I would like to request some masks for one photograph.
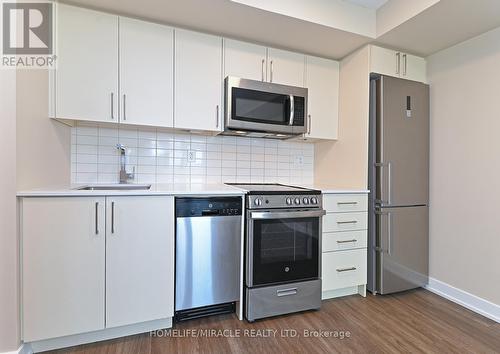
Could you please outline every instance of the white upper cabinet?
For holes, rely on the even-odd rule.
[[[267,48],[259,45],[228,39],[224,39],[224,77],[233,76],[248,79],[263,81],[267,81]]]
[[[169,196],[124,196],[106,198],[106,324],[107,328],[173,317],[174,311],[174,198]]]
[[[306,59],[306,86],[308,89],[308,121],[307,132],[304,138],[313,139],[324,139],[335,140],[338,136],[338,111],[339,89],[339,64],[337,61],[309,56]]]
[[[57,64],[55,84],[56,95],[55,100],[56,104],[55,117],[59,118],[108,122],[118,122],[118,16],[61,4],[57,4],[57,25],[56,44]]]
[[[105,263],[105,197],[81,197],[43,197],[41,198],[23,198],[21,218],[22,232],[21,244],[22,256],[22,313],[23,341],[28,342],[104,329]]]
[[[426,82],[426,62],[424,58],[419,57],[402,52],[387,49],[375,46],[370,46],[370,72],[416,81]]]
[[[184,30],[175,30],[175,128],[194,130],[222,131],[222,91],[223,87],[222,68],[222,38],[218,37]]]
[[[120,17],[120,123],[162,127],[173,127],[173,70],[174,30],[169,27],[128,18]]]
[[[297,86],[304,87],[305,62],[305,55],[287,51],[271,48],[268,49],[268,81],[271,82],[286,85]]]

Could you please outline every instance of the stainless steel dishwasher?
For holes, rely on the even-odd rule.
[[[240,290],[240,274],[242,219],[242,199],[238,197],[211,197],[207,198],[176,198],[176,241],[175,317],[177,321],[230,312],[234,312],[235,302],[239,300]]]

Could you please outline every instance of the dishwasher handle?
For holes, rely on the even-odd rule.
[[[218,209],[216,210],[204,210],[201,212],[201,216],[216,216],[220,215],[220,211]]]

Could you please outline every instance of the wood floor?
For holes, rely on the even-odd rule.
[[[234,315],[217,316],[174,325],[175,332],[159,332],[156,337],[145,334],[56,351],[53,353],[104,354],[121,353],[132,354],[209,353],[347,353],[500,353],[500,324],[476,314],[425,290],[417,290],[395,295],[383,296],[369,295],[365,298],[354,296],[324,301],[321,310],[277,317],[252,323],[238,321]],[[185,335],[192,335],[186,330],[206,330],[230,330],[225,333],[234,337],[224,337],[222,332],[197,332],[202,336],[197,338]],[[320,331],[332,337],[304,337],[304,330]],[[297,337],[293,337],[293,330],[297,331]]]

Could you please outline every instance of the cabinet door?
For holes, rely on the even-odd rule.
[[[224,77],[229,76],[233,76],[248,79],[266,81],[266,64],[267,48],[263,46],[228,39],[224,39]]]
[[[426,71],[426,60],[423,58],[408,54],[402,54],[401,61],[402,59],[401,68],[402,76],[400,77],[410,80],[421,82],[427,82]]]
[[[305,137],[316,139],[337,139],[338,135],[338,111],[339,89],[339,62],[316,57],[308,56],[306,70],[306,86],[308,89],[308,131]]]
[[[370,72],[376,73],[389,76],[399,77],[401,73],[401,64],[400,62],[402,54],[398,52],[391,50],[375,46],[371,46],[370,57]]]
[[[27,342],[104,329],[105,270],[105,198],[81,197],[54,197],[52,198],[23,198],[22,203],[22,268],[23,340]]]
[[[269,69],[268,81],[270,82],[287,85],[304,87],[305,63],[305,55],[287,51],[269,48],[268,53],[268,71]]]
[[[214,36],[182,30],[175,30],[175,60],[176,64],[175,77],[175,127],[182,129],[216,131],[221,131],[221,107],[223,80],[222,75],[222,38]],[[203,65],[199,64],[202,57]]]
[[[156,24],[120,17],[120,123],[162,127],[173,127],[173,40],[174,32],[172,28]]]
[[[173,197],[153,196],[124,196],[122,197],[107,197],[106,202],[107,213],[106,270],[106,327],[114,327],[158,319],[173,317],[174,301],[174,202]]]
[[[61,4],[57,4],[57,21],[56,48],[57,58],[56,81],[56,117],[79,120],[100,121],[118,121],[118,17],[113,15]]]

